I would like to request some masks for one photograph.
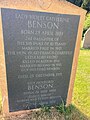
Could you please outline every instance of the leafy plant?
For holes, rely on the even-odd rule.
[[[65,113],[66,115],[70,115],[75,108],[72,104],[66,107],[65,108]]]
[[[61,114],[65,114],[65,106],[63,102],[62,103],[56,106],[57,111],[61,113]]]
[[[72,112],[75,108],[73,105],[65,106],[63,102],[62,103],[56,106],[57,111],[64,115],[65,120],[67,120],[72,117],[70,117],[72,114]]]
[[[83,8],[87,10],[88,8],[90,12],[90,6],[89,8],[90,0],[83,0],[83,2],[81,6]]]
[[[52,107],[44,105],[42,106],[41,107],[41,111],[46,112],[50,112],[51,108]]]

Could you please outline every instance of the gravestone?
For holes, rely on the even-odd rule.
[[[1,17],[1,23],[0,32],[1,36],[0,47],[1,63],[4,65],[1,68],[1,85],[3,101],[3,113],[7,114],[9,113],[23,111],[38,108],[44,105],[48,105],[53,106],[58,104],[63,101],[67,106],[71,103],[72,95],[76,70],[79,51],[80,47],[80,43],[86,11],[71,4],[67,2],[61,2],[54,0],[52,3],[48,0],[44,4],[38,0],[38,4],[36,0],[34,2],[30,1],[30,2],[16,1],[14,5],[14,1],[9,1],[5,4],[1,3]],[[31,7],[29,4],[31,3]]]
[[[6,67],[7,79],[8,92],[9,102],[9,108],[10,112],[28,109],[35,108],[37,108],[43,105],[54,105],[58,104],[63,101],[62,100],[66,103],[67,96],[70,78],[72,64],[75,47],[78,28],[79,20],[80,20],[80,16],[76,15],[69,15],[52,13],[29,11],[24,11],[9,9],[1,9],[2,21],[3,33],[5,52]],[[75,29],[71,30],[71,25]],[[76,21],[73,23],[74,19]]]
[[[84,36],[83,43],[83,48],[90,48],[90,27],[86,32]]]

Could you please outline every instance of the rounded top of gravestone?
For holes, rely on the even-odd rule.
[[[90,28],[88,28],[88,29],[85,33],[85,35],[90,32]]]
[[[90,28],[85,32],[84,37],[85,40],[86,35],[90,34]]]
[[[90,28],[85,32],[83,40],[83,47],[86,48],[90,48]]]

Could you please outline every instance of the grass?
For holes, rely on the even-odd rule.
[[[78,109],[82,112],[89,117],[90,117],[90,51],[88,48],[87,50],[83,49],[79,51],[81,52],[80,53],[79,58],[77,71],[75,83],[74,89],[73,102]]]

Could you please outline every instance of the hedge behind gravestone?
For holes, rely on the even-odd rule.
[[[90,0],[67,0],[67,1],[72,3],[76,5],[77,6],[81,7],[85,9],[89,12],[90,10]]]
[[[84,33],[90,28],[90,14],[89,12],[86,16],[86,17],[84,24],[83,35],[84,37]]]
[[[81,6],[83,2],[83,0],[67,0],[67,1],[72,3],[80,7],[81,7]]]

